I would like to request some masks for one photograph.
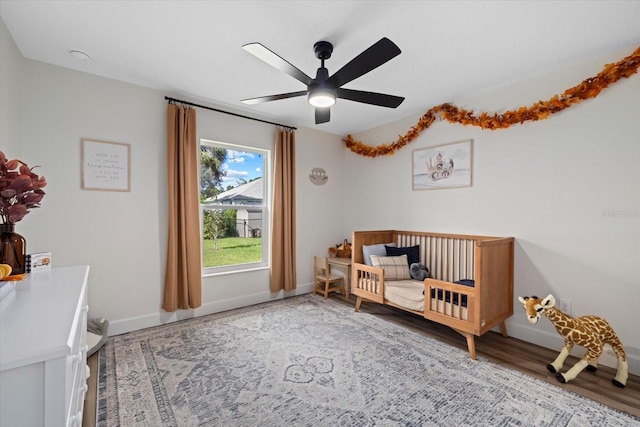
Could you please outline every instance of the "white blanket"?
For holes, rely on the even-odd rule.
[[[415,311],[424,311],[424,283],[419,281],[411,280],[403,280],[401,281],[385,281],[384,291],[384,298],[395,304]]]
[[[424,283],[413,280],[404,280],[400,281],[385,281],[385,299],[401,307],[420,312],[424,312]],[[467,308],[463,306],[460,314],[460,306],[456,304],[445,303],[445,301],[435,298],[431,298],[431,310],[465,320],[467,320]]]

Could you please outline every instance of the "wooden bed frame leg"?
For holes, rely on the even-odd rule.
[[[362,300],[363,299],[359,296],[358,295],[356,300],[355,307],[355,311],[357,312],[359,311]]]
[[[471,360],[476,360],[476,355],[475,342],[474,335],[470,333],[466,332],[453,328],[451,329],[453,329],[457,332],[462,335],[466,338],[468,350],[470,355]]]
[[[474,335],[467,332],[466,336],[467,344],[469,353],[472,360],[476,360],[476,355],[475,342]]]
[[[506,322],[504,321],[503,320],[500,324],[500,329],[503,336],[504,337],[508,337],[507,329],[506,326]]]

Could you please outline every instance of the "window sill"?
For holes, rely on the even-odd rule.
[[[266,266],[259,266],[247,268],[222,271],[210,272],[202,272],[202,278],[224,276],[228,275],[239,274],[258,271],[269,270],[270,267],[265,265]]]

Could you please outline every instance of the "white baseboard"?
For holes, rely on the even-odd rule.
[[[555,350],[559,353],[563,346],[563,339],[557,334],[512,323],[508,325],[508,332],[510,336],[539,345],[543,347]],[[640,375],[640,354],[633,348],[625,348],[629,366],[629,373],[636,375]],[[609,346],[605,346],[604,351],[599,360],[599,364],[616,369],[618,364],[616,355]],[[583,347],[578,346],[574,346],[571,355],[578,357],[583,357],[586,351]],[[565,366],[566,370],[570,366]],[[554,361],[550,359],[549,363]]]
[[[162,311],[141,316],[120,320],[110,321],[109,328],[109,336],[113,336],[151,327],[167,324],[177,321],[192,318],[239,308],[289,297],[310,293],[313,289],[313,283],[299,285],[295,290],[287,292],[282,291],[274,293],[268,291],[224,300],[206,303],[197,309],[181,310],[171,313]]]

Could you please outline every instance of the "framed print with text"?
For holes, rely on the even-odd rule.
[[[81,139],[81,188],[85,190],[120,191],[126,192],[130,191],[130,145],[124,143],[112,142],[88,139]]]

